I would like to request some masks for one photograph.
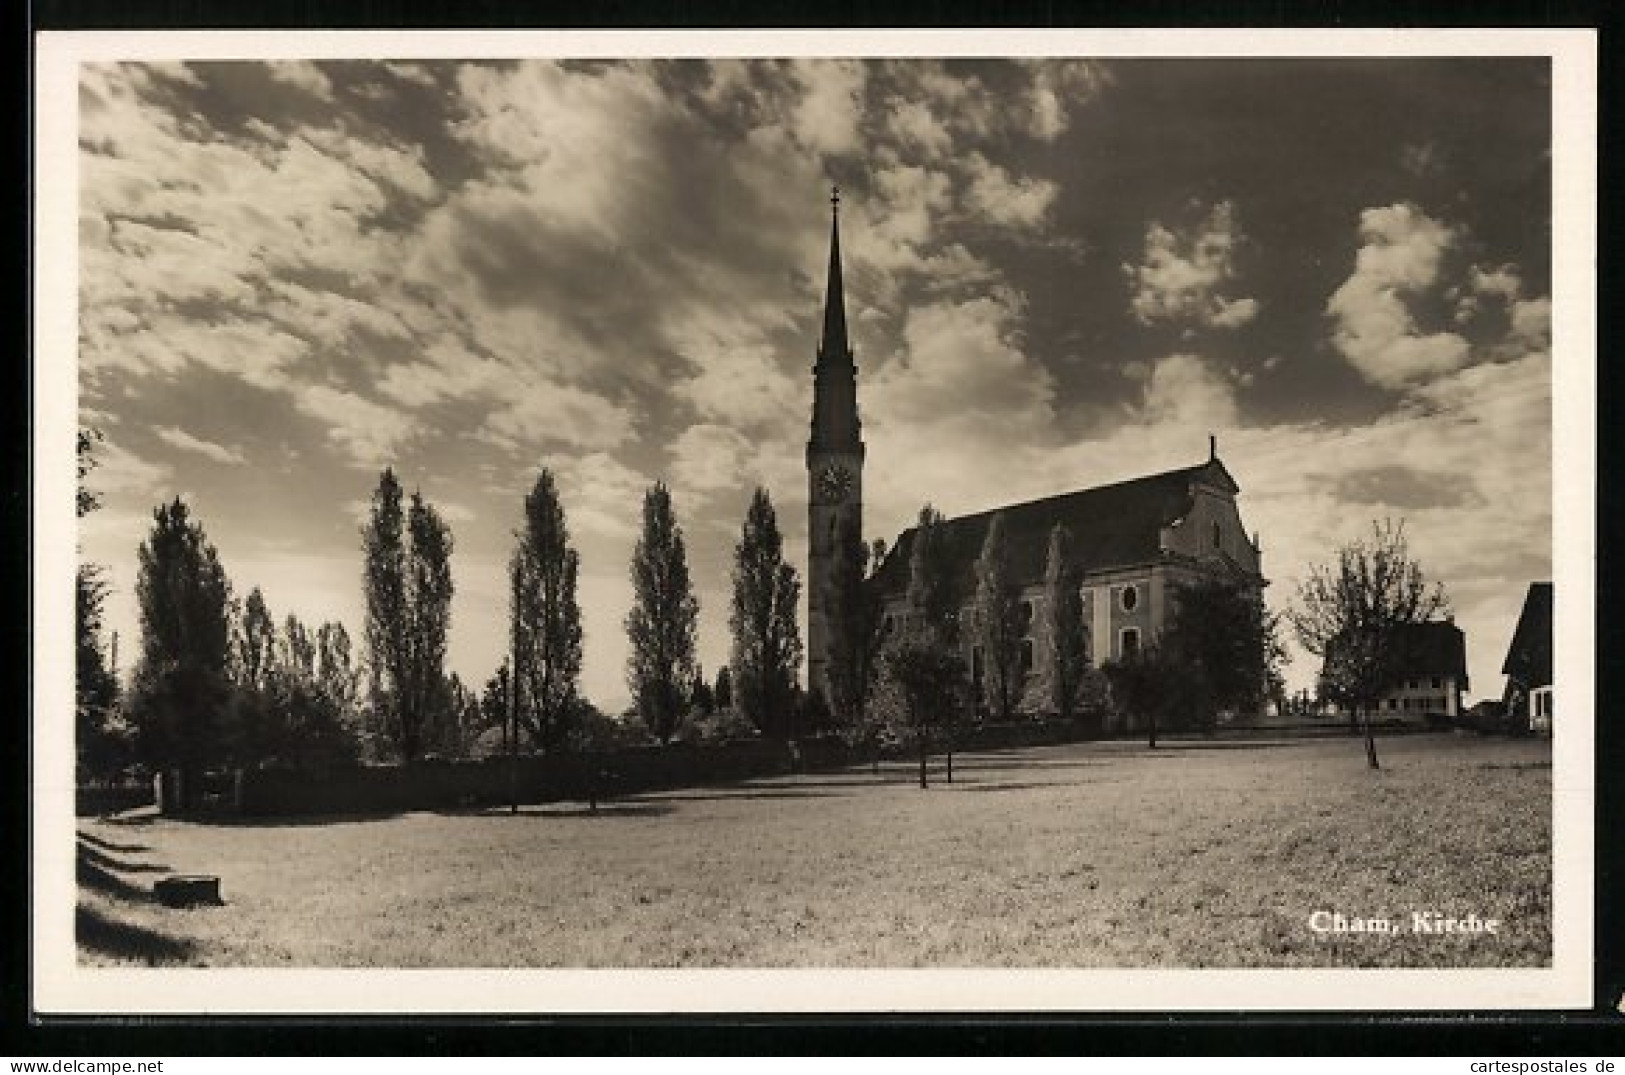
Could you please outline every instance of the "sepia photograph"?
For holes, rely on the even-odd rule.
[[[41,37],[35,532],[34,894],[36,1004],[58,1011],[645,1010],[1590,1006],[1594,326],[1595,38],[1585,32],[1397,34],[892,34],[345,36],[48,34]]]

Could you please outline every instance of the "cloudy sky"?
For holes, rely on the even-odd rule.
[[[135,553],[159,501],[182,494],[210,534],[239,595],[261,586],[274,612],[362,627],[359,523],[384,465],[439,507],[455,530],[451,668],[478,685],[502,659],[505,567],[524,496],[542,465],[554,469],[583,564],[587,694],[604,706],[622,705],[627,568],[644,488],[658,477],[671,485],[700,589],[702,659],[708,674],[725,658],[729,558],[753,486],[770,488],[796,564],[803,564],[806,497],[803,464],[833,183],[842,186],[842,240],[867,449],[866,531],[891,539],[928,498],[951,515],[1202,460],[1210,431],[1241,486],[1243,522],[1260,532],[1273,605],[1287,605],[1306,568],[1381,518],[1404,519],[1417,557],[1446,585],[1468,637],[1472,698],[1500,693],[1500,664],[1527,582],[1551,576],[1550,80],[1547,60],[1451,60],[392,62],[100,64],[83,68],[79,92],[80,416],[107,436],[95,482],[107,505],[81,526],[82,554],[109,567],[123,665],[135,654]],[[1306,686],[1315,668],[1300,657],[1288,682]]]

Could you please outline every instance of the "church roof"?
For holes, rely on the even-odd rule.
[[[974,566],[993,516],[1002,512],[1014,576],[1021,585],[1035,584],[1044,578],[1050,532],[1056,523],[1065,523],[1072,535],[1075,552],[1085,571],[1094,572],[1149,562],[1161,558],[1161,530],[1187,515],[1193,503],[1193,487],[1200,483],[1216,486],[1233,495],[1240,490],[1223,464],[1215,457],[1201,464],[1103,486],[1084,489],[944,521],[942,532],[960,594],[974,592]],[[877,582],[884,592],[902,594],[908,586],[910,557],[918,527],[912,527],[902,533],[877,572]]]
[[[1554,588],[1552,582],[1535,582],[1530,585],[1501,671],[1530,688],[1549,685],[1552,681],[1552,624]]]

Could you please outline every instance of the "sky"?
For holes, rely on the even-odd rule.
[[[1243,524],[1259,533],[1271,607],[1288,608],[1305,573],[1380,520],[1403,521],[1414,557],[1445,587],[1468,642],[1470,699],[1501,694],[1500,666],[1528,582],[1552,577],[1551,82],[1547,59],[1298,59],[104,62],[82,67],[79,88],[79,417],[106,436],[92,481],[105,504],[80,524],[80,555],[106,567],[124,671],[136,654],[135,558],[157,504],[181,495],[209,534],[239,597],[259,586],[274,614],[363,629],[360,527],[384,466],[441,510],[455,536],[449,668],[478,687],[503,659],[507,566],[525,495],[544,466],[554,471],[581,566],[586,696],[612,711],[624,705],[628,567],[646,487],[670,485],[700,597],[700,661],[709,676],[726,659],[730,559],[753,488],[770,490],[792,563],[805,572],[806,442],[830,227],[829,189],[839,184],[846,295],[865,439],[865,533],[891,541],[928,500],[950,516],[1203,461],[1211,433],[1239,486]],[[1288,686],[1310,686],[1317,666],[1294,646]]]

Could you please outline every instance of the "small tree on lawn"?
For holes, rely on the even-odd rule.
[[[767,490],[758,487],[752,498],[735,551],[731,616],[732,648],[730,664],[737,678],[735,685],[740,709],[764,735],[776,738],[793,738],[792,717],[795,706],[796,676],[802,654],[797,617],[800,583],[795,569],[783,560],[782,540]]]
[[[1080,691],[1089,667],[1086,628],[1083,617],[1082,584],[1082,569],[1074,550],[1072,533],[1063,523],[1057,523],[1052,529],[1049,539],[1044,586],[1045,634],[1051,672],[1050,685],[1051,701],[1062,721],[1071,721],[1075,714]]]
[[[1113,703],[1119,710],[1139,716],[1145,723],[1148,747],[1153,750],[1157,748],[1159,729],[1169,711],[1177,706],[1180,687],[1159,645],[1152,643],[1141,647],[1135,652],[1123,655],[1121,659],[1108,662],[1101,668],[1109,685]]]
[[[566,521],[551,472],[543,468],[525,504],[525,526],[511,562],[510,651],[518,656],[521,719],[531,727],[533,739],[548,751],[561,749],[568,741],[568,719],[575,714],[583,645],[581,613],[577,599],[578,553],[570,544]]]
[[[1022,674],[1021,655],[1024,627],[1022,622],[1020,588],[1014,577],[1002,512],[991,518],[976,569],[977,587],[974,607],[976,640],[980,644],[989,674],[988,684],[999,720],[1009,722],[1020,690]]]
[[[630,563],[635,602],[625,621],[630,647],[627,682],[637,711],[659,743],[669,743],[682,714],[686,689],[695,672],[695,644],[698,604],[692,590],[682,532],[673,513],[670,494],[663,483],[656,483],[644,496],[642,532]]]
[[[1401,654],[1396,652],[1395,637],[1399,626],[1425,622],[1450,610],[1442,585],[1428,581],[1420,565],[1410,555],[1402,524],[1374,523],[1371,536],[1340,547],[1335,564],[1316,565],[1298,589],[1297,604],[1287,613],[1302,646],[1323,660],[1322,683],[1331,699],[1350,706],[1362,721],[1369,767],[1379,768],[1370,715],[1380,696],[1392,683]]]
[[[957,604],[953,590],[941,514],[928,505],[920,513],[910,554],[910,577],[905,624],[886,651],[885,660],[893,717],[916,742],[919,754],[919,778],[922,789],[928,786],[927,762],[934,731],[950,727],[964,701],[965,666],[958,650]],[[951,741],[944,737],[949,759],[951,781]]]

